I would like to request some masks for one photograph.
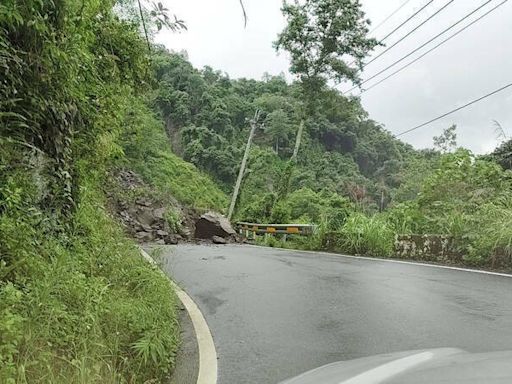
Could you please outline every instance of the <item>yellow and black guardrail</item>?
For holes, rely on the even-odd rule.
[[[276,234],[297,235],[308,236],[314,233],[316,226],[309,224],[262,224],[243,222],[239,222],[235,225],[240,234],[248,238],[250,233],[252,233],[253,237],[260,234]]]

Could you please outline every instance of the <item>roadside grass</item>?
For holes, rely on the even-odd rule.
[[[307,250],[317,250],[337,252],[353,255],[360,255],[382,257],[392,257],[395,232],[392,229],[381,216],[376,215],[369,217],[361,213],[356,212],[349,216],[337,229],[333,229],[329,226],[322,223],[318,226],[316,231],[311,237],[289,236],[285,240],[283,236],[261,236],[257,238],[256,244],[272,247]]]
[[[368,255],[383,257],[391,257],[393,253],[394,238],[395,234],[388,224],[380,216],[376,215],[369,217],[360,213],[353,213],[347,220],[340,230],[334,233],[334,249],[351,254]]]
[[[141,258],[137,247],[125,237],[121,229],[107,214],[103,197],[94,180],[83,180],[80,201],[71,228],[55,227],[49,218],[24,204],[28,196],[19,195],[0,216],[0,383],[15,383],[160,383],[165,381],[172,369],[179,342],[179,329],[176,310],[177,300],[169,281]]]

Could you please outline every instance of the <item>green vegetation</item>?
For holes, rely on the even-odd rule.
[[[0,197],[0,383],[154,383],[165,381],[172,370],[178,343],[179,330],[176,318],[176,298],[168,280],[141,259],[137,248],[107,211],[106,195],[119,192],[104,190],[113,184],[109,178],[115,168],[137,169],[158,194],[172,196],[194,209],[223,208],[227,199],[209,178],[170,152],[163,125],[150,107],[155,86],[147,42],[141,33],[140,18],[144,16],[147,36],[163,25],[181,28],[180,20],[174,26],[163,7],[141,12],[132,1],[96,0],[26,1],[7,0],[0,3]],[[177,227],[182,220],[171,213],[168,219]]]
[[[203,174],[193,165],[183,160],[172,152],[162,124],[144,102],[134,97],[129,102],[131,112],[121,138],[121,143],[126,158],[118,163],[134,170],[157,191],[164,195],[171,196],[182,203],[201,211],[212,209],[223,211],[227,204],[227,197],[209,177]]]
[[[400,233],[423,233],[448,234],[454,238],[461,253],[469,263],[480,264],[510,264],[511,249],[506,228],[510,211],[510,202],[512,187],[512,172],[505,170],[494,162],[476,157],[466,150],[460,149],[452,153],[448,153],[442,156],[432,174],[425,179],[417,196],[412,200],[397,204],[387,213],[388,219]]]
[[[374,212],[379,208],[381,192],[385,193],[387,205],[392,190],[399,184],[402,173],[411,160],[424,157],[407,145],[395,139],[375,122],[369,120],[357,99],[349,99],[324,86],[316,113],[306,120],[302,144],[288,188],[283,178],[293,151],[296,132],[302,118],[300,87],[295,84],[287,84],[284,77],[267,75],[263,81],[241,79],[233,80],[219,72],[207,67],[202,70],[194,69],[184,56],[161,49],[155,62],[157,78],[160,86],[154,101],[166,122],[166,129],[175,153],[179,155],[213,177],[226,193],[230,193],[235,180],[249,130],[247,120],[253,117],[255,108],[262,109],[264,126],[256,133],[240,198],[237,205],[238,218],[243,219],[242,214],[250,204],[253,212],[271,213],[264,205],[271,204],[267,195],[277,197],[287,189],[291,192],[306,187],[319,194],[322,190],[351,198],[366,210]],[[262,200],[259,208],[254,207],[257,200]]]
[[[4,383],[92,383],[141,382],[164,379],[172,367],[178,343],[179,334],[176,319],[176,299],[168,280],[142,260],[132,242],[125,239],[120,229],[108,216],[103,207],[105,203],[95,184],[94,176],[88,174],[81,187],[81,202],[74,215],[71,232],[63,230],[58,234],[50,233],[56,226],[43,213],[24,203],[28,197],[24,191],[24,182],[31,181],[27,175],[18,174],[9,181],[19,189],[14,194],[12,189],[2,188],[1,195],[11,197],[5,210],[0,219],[0,239],[2,260],[0,266],[1,283],[0,288],[0,381]]]
[[[510,224],[512,219],[512,172],[491,161],[476,157],[466,150],[460,149],[452,153],[447,153],[429,164],[434,168],[426,174],[411,180],[420,180],[417,193],[412,197],[408,194],[396,194],[397,198],[381,213],[365,214],[356,206],[352,205],[352,210],[345,213],[344,219],[335,222],[319,209],[315,210],[321,215],[319,220],[309,220],[320,224],[313,238],[303,239],[291,239],[287,243],[266,239],[267,244],[308,249],[323,249],[354,254],[387,257],[393,257],[395,236],[399,234],[438,234],[449,235],[453,239],[456,251],[467,265],[498,267],[510,267],[512,263],[512,233]]]
[[[317,224],[319,229],[312,239],[295,239],[283,244],[280,239],[266,238],[267,243],[313,249],[331,249],[343,252],[389,257],[394,255],[395,236],[403,234],[437,234],[450,236],[464,262],[474,265],[512,265],[508,231],[510,186],[510,162],[510,142],[505,143],[491,156],[478,157],[462,149],[457,149],[455,124],[433,139],[435,149],[417,150],[395,138],[379,124],[369,118],[357,98],[346,97],[329,86],[329,82],[351,81],[357,84],[361,62],[377,42],[366,37],[368,25],[357,1],[335,0],[309,0],[300,3],[288,2],[282,8],[288,24],[278,38],[275,46],[290,52],[292,72],[298,79],[290,84],[281,76],[264,75],[262,80],[234,79],[209,67],[199,70],[192,67],[185,55],[158,50],[154,65],[159,87],[154,99],[154,105],[163,117],[174,152],[213,177],[226,193],[231,193],[250,128],[248,123],[257,108],[261,110],[260,128],[256,132],[235,213],[235,220],[263,222],[305,222]],[[296,158],[294,154],[296,136],[302,133],[302,140]]]
[[[466,264],[501,267],[512,265],[512,200],[511,141],[505,142],[491,155],[479,157],[456,147],[455,125],[434,139],[437,149],[418,151],[400,141],[368,117],[357,98],[348,98],[329,86],[330,81],[350,80],[356,83],[363,59],[377,42],[366,37],[368,24],[357,0],[309,0],[282,8],[289,22],[275,45],[290,52],[296,81],[289,84],[283,76],[264,75],[263,80],[233,79],[211,68],[194,69],[184,56],[151,44],[151,36],[163,26],[175,30],[185,28],[181,20],[168,17],[167,10],[158,4],[149,12],[131,0],[63,0],[59,1],[5,0],[0,4],[0,255],[0,383],[158,383],[166,380],[172,368],[179,340],[175,297],[168,281],[139,257],[138,250],[107,211],[112,195],[129,199],[151,195],[169,203],[165,216],[170,228],[177,231],[185,220],[173,208],[177,202],[196,212],[209,209],[224,210],[237,174],[249,128],[247,122],[258,108],[262,113],[236,209],[235,219],[262,222],[298,222],[318,224],[318,231],[310,238],[265,238],[267,245],[330,250],[392,258],[396,234],[449,234]],[[116,187],[111,175],[122,169],[133,170],[146,181],[143,188],[126,191]],[[295,146],[297,132],[303,132],[300,148]],[[345,64],[347,54],[356,61]]]

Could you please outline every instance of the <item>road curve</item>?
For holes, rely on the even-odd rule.
[[[275,384],[282,380],[327,363],[388,352],[439,347],[457,347],[473,352],[512,349],[512,278],[373,260],[348,258],[343,256],[235,245],[219,246],[181,245],[176,247],[164,247],[162,261],[164,269],[196,302],[205,316],[214,338],[219,358],[219,384]]]

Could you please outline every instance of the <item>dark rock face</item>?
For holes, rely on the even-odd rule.
[[[213,236],[212,238],[212,242],[216,244],[226,244],[227,242],[228,241],[224,238],[217,236]]]
[[[195,237],[201,239],[212,239],[214,235],[223,238],[235,237],[236,233],[235,231],[226,217],[218,213],[214,212],[208,212],[203,214],[196,223]]]

